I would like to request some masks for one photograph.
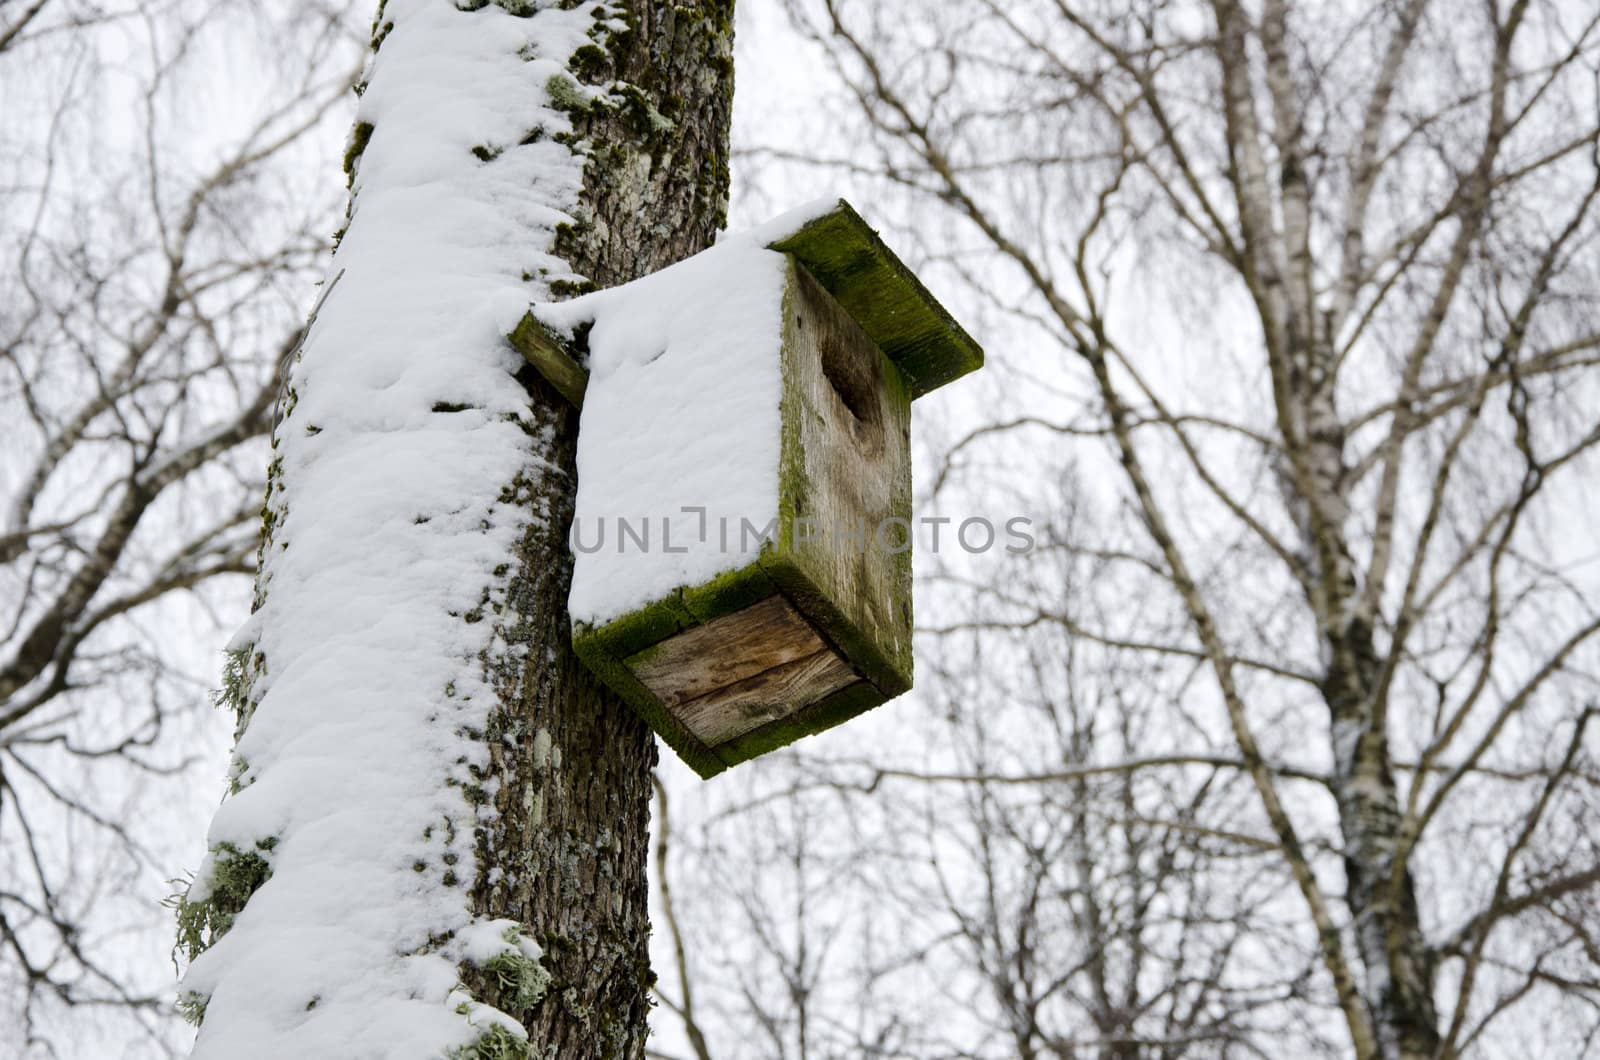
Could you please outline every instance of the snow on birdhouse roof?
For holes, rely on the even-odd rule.
[[[708,251],[629,284],[536,310],[540,322],[559,335],[589,323],[586,391],[577,454],[579,481],[572,539],[577,560],[569,604],[574,621],[598,624],[751,561],[760,551],[759,535],[739,533],[745,519],[758,529],[776,517],[781,385],[779,353],[787,262],[749,234],[730,236]]]

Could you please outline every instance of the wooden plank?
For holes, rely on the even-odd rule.
[[[587,388],[588,373],[558,339],[536,319],[530,310],[507,338],[511,345],[564,397],[574,406],[581,409]]]
[[[983,350],[847,202],[840,200],[836,208],[770,245],[774,249],[791,254],[806,267],[902,371],[915,398],[983,366]]]
[[[781,595],[774,595],[751,606],[679,633],[624,660],[637,678],[671,708],[781,666],[813,656],[827,647],[808,623]]]
[[[712,754],[727,768],[792,743],[801,738],[827,730],[885,702],[888,697],[867,680],[858,680],[785,718],[775,720],[719,745]]]
[[[983,366],[983,350],[849,204],[841,199],[834,210],[770,245],[772,249],[794,255],[901,370],[913,394],[916,398]],[[573,406],[582,407],[588,373],[565,344],[543,327],[530,311],[506,338]]]
[[[859,682],[859,675],[831,649],[826,647],[812,655],[790,661],[676,706],[673,712],[687,729],[711,748],[777,720],[783,719],[840,689]]]
[[[911,684],[911,534],[910,393],[897,368],[805,268],[793,263],[785,312],[778,543],[760,562],[789,599],[888,697],[904,692]]]

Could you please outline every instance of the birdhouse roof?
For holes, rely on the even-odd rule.
[[[793,255],[838,302],[905,375],[913,397],[918,397],[982,366],[983,350],[847,202],[841,199],[828,211],[814,214],[798,228],[769,242],[770,248]]]
[[[625,285],[531,308],[507,338],[553,386],[583,411],[577,447],[579,479],[573,525],[586,535],[576,557],[569,609],[574,621],[598,626],[672,596],[682,587],[703,585],[756,559],[764,544],[759,534],[744,535],[778,518],[785,307],[796,268],[810,275],[896,365],[907,394],[917,397],[982,365],[982,351],[847,203],[835,199],[813,202],[748,231],[730,233],[711,248]],[[656,529],[654,546],[624,547],[623,520]],[[589,547],[605,527],[608,543]]]

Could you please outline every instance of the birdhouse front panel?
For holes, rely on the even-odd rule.
[[[898,369],[802,264],[792,263],[785,310],[783,436],[780,475],[778,547],[762,559],[780,588],[836,639],[863,676],[891,698],[912,686],[910,393]]]
[[[641,714],[690,766],[704,777],[852,717],[912,687],[912,568],[910,416],[911,398],[981,364],[981,352],[846,204],[841,203],[750,239],[740,236],[637,283],[565,304],[542,318],[557,334],[593,320],[580,434],[572,614],[574,648],[586,664]],[[594,522],[615,515],[619,496],[653,510],[626,513],[661,520],[652,548],[633,538],[596,541]],[[662,445],[659,422],[676,431],[672,445]]]

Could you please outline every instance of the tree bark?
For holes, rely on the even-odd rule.
[[[500,698],[487,729],[493,809],[477,836],[478,875],[471,888],[475,914],[519,921],[542,946],[552,982],[543,1000],[528,1011],[514,1011],[491,974],[472,984],[475,995],[523,1020],[537,1055],[567,1059],[643,1057],[650,986],[646,865],[654,744],[650,731],[624,703],[592,677],[572,652],[566,602],[573,565],[567,541],[576,491],[577,412],[533,372],[527,373],[536,428],[546,439],[545,466],[521,478],[514,487],[536,515],[516,555],[501,646],[529,650],[497,652],[487,662]],[[575,112],[572,119],[588,154],[578,224],[560,228],[556,250],[574,270],[602,289],[637,278],[706,248],[725,222],[732,87],[733,0],[631,0],[620,13],[629,28],[604,42],[604,55],[580,52],[580,79],[598,85],[625,82],[628,105]]]
[[[1330,326],[1319,329],[1312,261],[1303,117],[1288,51],[1288,7],[1279,0],[1267,0],[1258,30],[1278,156],[1276,172],[1269,172],[1255,118],[1257,102],[1247,75],[1252,28],[1242,6],[1218,0],[1219,72],[1227,91],[1226,110],[1244,246],[1253,251],[1254,265],[1242,274],[1258,303],[1285,459],[1285,505],[1296,517],[1306,564],[1305,593],[1323,642],[1324,672],[1319,686],[1329,713],[1333,766],[1330,786],[1338,808],[1347,886],[1345,897],[1364,974],[1361,988],[1377,1056],[1405,1060],[1436,1056],[1440,1041],[1433,995],[1435,962],[1423,935],[1413,877],[1400,860],[1402,814],[1392,763],[1382,673],[1389,661],[1380,656],[1371,622],[1362,608],[1361,573],[1349,539],[1350,513],[1360,506],[1345,455],[1347,433],[1337,407],[1339,352]],[[1352,1027],[1360,1054],[1362,1032]]]
[[[1329,646],[1331,659],[1322,689],[1330,712],[1334,765],[1332,785],[1345,846],[1346,900],[1352,914],[1355,938],[1365,971],[1364,996],[1369,1007],[1380,1056],[1402,1060],[1420,1060],[1438,1055],[1440,1041],[1437,1010],[1433,998],[1436,962],[1422,930],[1414,878],[1398,861],[1401,831],[1401,813],[1386,725],[1377,706],[1380,660],[1369,626],[1354,620]]]
[[[275,436],[256,613],[223,696],[241,719],[231,794],[212,824],[209,857],[178,906],[180,949],[191,959],[180,1006],[201,1028],[197,1056],[344,1056],[356,1027],[363,1055],[643,1060],[650,990],[646,864],[654,746],[649,728],[587,673],[571,651],[567,615],[578,415],[515,356],[489,316],[581,290],[624,283],[706,248],[726,218],[733,1],[395,0],[378,8],[371,63],[346,161],[353,197],[330,279],[291,374]]]

